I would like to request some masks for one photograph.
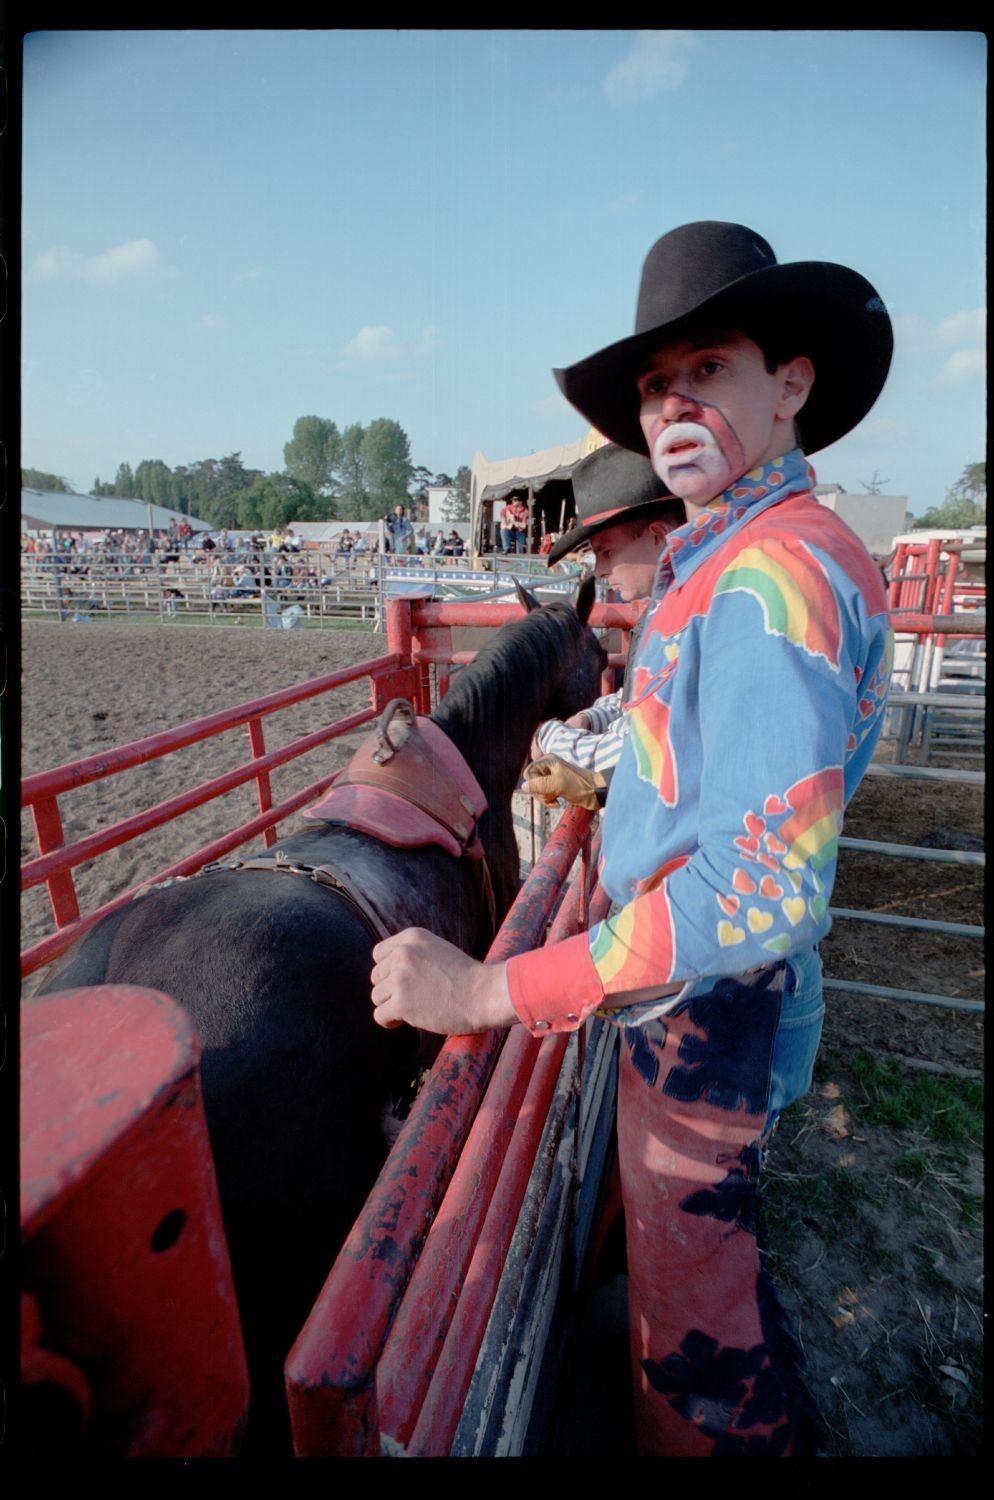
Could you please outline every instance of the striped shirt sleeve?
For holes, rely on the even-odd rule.
[[[597,700],[587,712],[595,727],[586,730],[567,727],[561,720],[549,720],[540,726],[535,736],[535,742],[542,754],[553,754],[582,769],[609,772],[617,765],[628,728],[628,718],[621,713],[621,692]]]

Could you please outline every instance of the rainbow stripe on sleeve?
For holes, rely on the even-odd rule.
[[[823,657],[835,671],[839,668],[841,629],[837,600],[825,569],[804,543],[796,542],[791,546],[775,538],[766,538],[761,545],[745,547],[719,578],[714,589],[715,595],[739,591],[750,593],[762,607],[766,634],[782,636],[809,654]]]

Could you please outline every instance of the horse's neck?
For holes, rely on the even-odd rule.
[[[435,722],[449,736],[473,772],[489,804],[479,823],[479,832],[489,864],[501,916],[518,888],[519,860],[510,802],[528,755],[532,735],[541,717],[538,707],[529,701],[535,693],[512,694],[500,683],[469,683],[461,683],[458,698],[446,697],[432,715]]]

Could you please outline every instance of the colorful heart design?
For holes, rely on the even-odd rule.
[[[724,920],[718,923],[717,933],[720,945],[723,947],[736,945],[745,940],[745,933],[743,929],[734,926],[729,922]]]
[[[795,892],[800,892],[803,884],[803,877],[799,874],[789,870],[787,873],[791,886]]]
[[[771,876],[767,875],[762,878],[759,888],[759,893],[767,899],[776,900],[783,896],[784,892],[783,887],[776,882]]]
[[[754,894],[757,888],[754,880],[743,869],[736,869],[733,874],[732,883],[735,890],[741,893],[749,895]]]
[[[779,870],[779,864],[776,858],[766,854],[758,854],[758,860],[768,868],[777,871]]]
[[[824,896],[817,895],[809,900],[808,909],[812,917],[816,922],[820,922],[825,915],[826,907],[826,902]]]
[[[784,900],[780,906],[792,925],[797,925],[803,918],[805,911],[805,903],[802,897],[792,897]]]
[[[766,820],[750,812],[745,815],[744,820],[745,827],[749,833],[757,837],[764,832],[766,825]]]
[[[770,853],[777,854],[782,854],[786,852],[788,846],[779,839],[773,834],[767,833],[764,837],[763,841],[766,848]]]
[[[738,896],[716,894],[716,898],[720,907],[729,916],[734,916],[739,911],[740,903]]]
[[[752,932],[758,934],[767,930],[773,924],[773,915],[768,912],[762,912],[755,908],[749,908],[747,915],[748,926]]]
[[[736,836],[734,840],[735,845],[750,857],[754,857],[759,849],[759,840],[755,837]]]
[[[774,794],[770,794],[764,804],[764,812],[767,816],[771,816],[783,814],[789,810],[789,805]]]

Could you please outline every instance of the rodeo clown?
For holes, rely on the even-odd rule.
[[[808,1089],[821,1030],[823,1001],[817,942],[825,935],[844,809],[869,762],[879,734],[892,656],[883,580],[863,544],[812,492],[816,478],[805,457],[842,438],[867,414],[883,387],[892,354],[891,320],[874,288],[856,271],[825,262],[778,263],[767,241],[743,225],[703,221],[675,229],[656,242],[644,262],[634,334],[555,374],[570,403],[614,443],[645,455],[688,514],[663,553],[631,678],[629,725],[604,815],[602,882],[615,904],[609,917],[584,934],[496,965],[479,965],[427,933],[409,929],[376,947],[372,997],[377,1021],[452,1033],[522,1023],[536,1036],[577,1027],[594,1012],[608,1011],[622,1028],[617,1125],[629,1272],[629,1324],[639,1452],[666,1456],[801,1455],[817,1452],[820,1424],[800,1376],[800,1356],[757,1258],[754,1205],[763,1148],[780,1110]]]

